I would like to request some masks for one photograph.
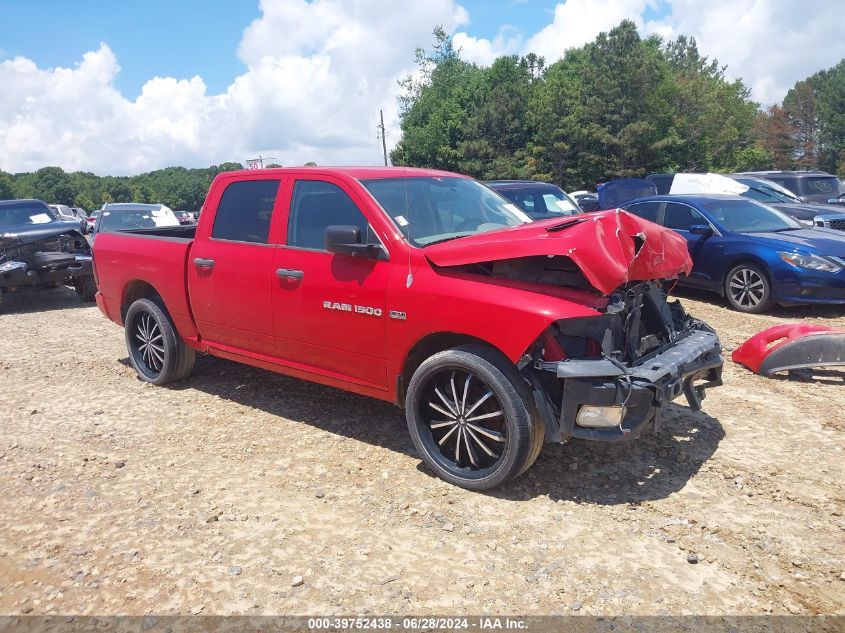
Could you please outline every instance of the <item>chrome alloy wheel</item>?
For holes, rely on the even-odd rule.
[[[752,309],[758,306],[764,299],[766,292],[766,288],[765,283],[759,273],[752,269],[748,268],[738,268],[734,273],[729,282],[729,291],[734,301],[740,306],[747,309]]]
[[[135,360],[141,364],[149,375],[158,375],[164,367],[165,353],[163,336],[160,326],[151,314],[145,312],[140,314],[134,322],[134,339],[133,352],[135,356]]]
[[[492,470],[502,458],[507,444],[507,426],[502,407],[492,390],[477,376],[465,370],[445,370],[432,377],[426,390],[426,395],[421,404],[421,416],[429,432],[427,439],[432,442],[437,451],[432,451],[444,467],[453,471],[468,469],[475,471]]]

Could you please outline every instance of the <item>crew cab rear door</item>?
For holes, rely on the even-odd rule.
[[[363,241],[386,244],[377,232],[368,216],[369,211],[359,192],[343,181],[330,175],[306,174],[295,178],[286,206],[288,210],[282,242],[275,252],[272,294],[272,310],[277,346],[281,358],[329,375],[379,389],[387,389],[386,318],[385,300],[388,280],[392,267],[388,259],[372,259],[329,253],[325,247],[325,229],[332,225],[354,225],[360,228]]]
[[[190,302],[197,326],[205,342],[210,345],[274,356],[275,344],[270,292],[273,279],[274,231],[281,215],[277,210],[281,201],[279,191],[285,180],[277,176],[271,177],[258,173],[222,182],[206,202],[205,219],[200,224],[187,261]]]

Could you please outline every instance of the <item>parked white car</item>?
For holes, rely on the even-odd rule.
[[[88,228],[87,221],[79,217],[69,206],[60,204],[49,204],[48,206],[56,215],[59,220],[70,222],[77,222],[80,227],[80,231],[84,234],[88,234]]]
[[[142,228],[150,228],[180,226],[180,223],[173,211],[165,205],[161,204],[129,203],[108,203],[103,205],[95,226],[95,233]]]

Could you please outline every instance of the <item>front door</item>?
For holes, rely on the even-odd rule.
[[[206,223],[203,235],[197,235],[192,247],[188,264],[188,282],[192,309],[200,333],[205,343],[261,354],[273,354],[275,343],[271,305],[271,287],[274,280],[273,263],[275,246],[271,242],[271,225],[281,180],[256,177],[232,182],[224,188],[210,228]]]
[[[385,302],[388,280],[392,267],[387,259],[371,259],[333,254],[325,250],[325,231],[329,225],[354,225],[359,227],[363,242],[384,243],[368,221],[361,201],[345,183],[327,176],[303,177],[295,181],[290,198],[285,244],[276,249],[273,266],[272,310],[277,347],[282,358],[339,378],[381,389],[387,389],[386,314]]]
[[[712,258],[717,255],[716,250],[722,239],[718,234],[705,235],[697,234],[690,231],[692,226],[711,226],[709,221],[697,210],[686,204],[682,203],[668,202],[665,206],[663,221],[663,225],[667,228],[675,230],[687,240],[688,248],[693,264],[692,270],[687,280],[690,284],[709,288],[720,280],[712,278],[710,273],[713,269]]]

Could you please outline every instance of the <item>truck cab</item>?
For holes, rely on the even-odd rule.
[[[198,351],[393,402],[405,408],[410,433],[426,464],[447,481],[472,489],[488,489],[521,474],[531,465],[545,441],[566,441],[573,437],[608,441],[631,440],[658,424],[663,405],[682,393],[698,408],[704,388],[720,383],[721,358],[718,338],[710,328],[685,314],[677,302],[667,303],[665,289],[691,266],[684,241],[672,232],[620,211],[533,222],[516,206],[473,179],[443,171],[399,168],[300,168],[221,173],[212,184],[197,225],[128,230],[100,234],[93,247],[99,306],[106,316],[124,327],[130,360],[141,378],[158,385],[188,378]]]

